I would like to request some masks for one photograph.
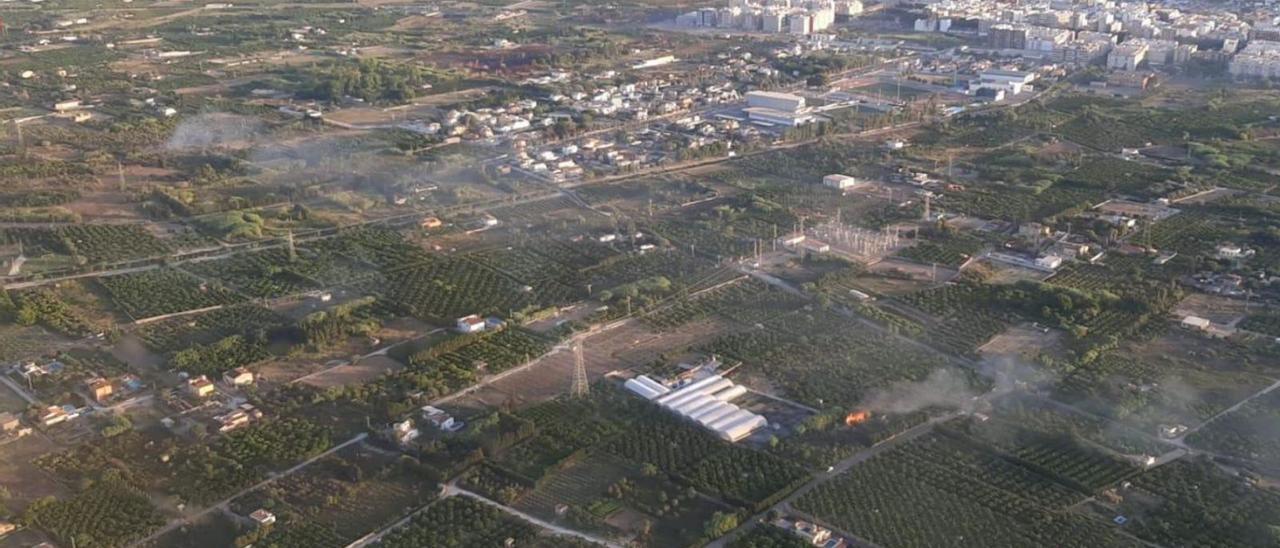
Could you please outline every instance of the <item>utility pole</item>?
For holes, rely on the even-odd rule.
[[[586,372],[583,344],[580,342],[576,342],[573,347],[574,357],[574,368],[571,386],[571,396],[575,398],[584,398],[589,395],[589,385]]]

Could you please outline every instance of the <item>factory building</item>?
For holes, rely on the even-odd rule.
[[[624,386],[632,392],[712,431],[721,438],[730,442],[740,441],[768,423],[764,417],[738,407],[730,402],[746,394],[749,390],[719,375],[711,375],[689,383],[673,390],[644,375],[626,381]]]

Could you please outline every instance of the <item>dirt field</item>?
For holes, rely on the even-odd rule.
[[[1046,333],[1030,324],[1022,324],[1009,327],[1005,332],[996,336],[977,350],[984,357],[1010,357],[1030,362],[1039,354],[1048,354],[1056,357],[1061,355],[1064,349],[1061,343],[1062,333],[1055,330],[1050,330]]]
[[[54,334],[38,326],[24,327],[12,325],[0,328],[0,361],[9,362],[33,358],[57,350],[51,341],[64,342],[65,338]]]
[[[1208,319],[1216,324],[1234,327],[1246,314],[1245,301],[1198,293],[1193,293],[1183,300],[1174,311],[1175,315],[1181,316],[1192,315]],[[1260,307],[1256,303],[1252,307],[1254,312],[1260,311]]]
[[[891,258],[887,258],[869,267],[870,272],[882,274],[893,274],[899,276],[905,275],[914,280],[941,283],[948,281],[958,275],[958,271],[940,266],[936,268],[908,261]]]
[[[6,386],[0,388],[0,412],[8,412],[20,414],[26,410],[28,406],[27,401],[20,396],[11,389]]]
[[[166,361],[164,357],[149,350],[136,335],[125,335],[111,350],[112,355],[128,364],[143,374],[153,374],[159,372],[163,367]]]
[[[33,472],[31,462],[44,455],[63,449],[40,433],[36,433],[0,446],[0,482],[11,494],[9,508],[22,508],[34,500],[51,495],[60,496],[66,494],[66,490],[43,472]]]
[[[403,364],[385,356],[374,356],[360,360],[355,364],[341,365],[307,377],[299,381],[303,383],[321,388],[366,383],[371,381],[388,372],[396,371],[403,368]]]

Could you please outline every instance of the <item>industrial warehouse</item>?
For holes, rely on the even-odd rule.
[[[713,432],[726,441],[737,442],[749,436],[758,429],[769,424],[764,417],[741,408],[729,402],[747,393],[747,389],[719,375],[710,375],[673,390],[649,377],[641,375],[626,382],[625,388],[687,419],[694,421]]]

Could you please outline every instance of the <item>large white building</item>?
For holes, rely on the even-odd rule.
[[[1112,49],[1108,55],[1107,62],[1108,68],[1117,70],[1134,71],[1145,61],[1150,48],[1145,42],[1134,43],[1131,41],[1119,45]]]
[[[754,91],[746,93],[747,107],[745,111],[752,122],[767,125],[779,125],[791,127],[799,126],[812,122],[815,118],[806,106],[804,97],[792,94],[762,91]]]
[[[1228,69],[1230,74],[1236,77],[1247,78],[1280,78],[1280,42],[1253,40],[1230,61]]]
[[[1016,95],[1029,90],[1032,83],[1037,77],[1037,73],[1003,70],[990,70],[981,72],[978,79],[970,88],[975,91],[983,89],[989,89],[1003,92],[1007,95]]]
[[[719,375],[710,375],[673,390],[644,375],[626,381],[624,386],[630,391],[710,430],[725,441],[736,442],[746,438],[761,427],[767,426],[768,422],[764,417],[738,407],[730,402],[746,394],[748,390]]]
[[[787,112],[798,112],[805,108],[806,105],[804,97],[792,94],[775,92],[761,91],[751,91],[746,94],[746,98],[748,107],[755,108],[767,108]]]
[[[854,16],[862,12],[862,3],[857,0],[813,0],[805,2],[757,2],[753,0],[733,0],[730,6],[719,8],[704,8],[676,16],[677,26],[707,27],[805,35],[826,30],[834,23],[836,15]]]

